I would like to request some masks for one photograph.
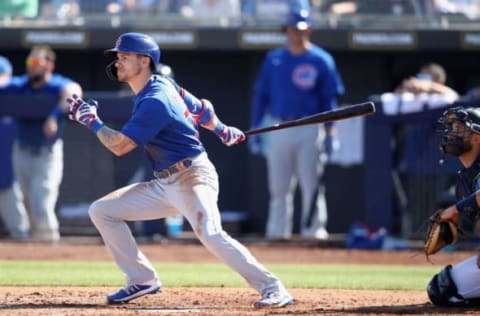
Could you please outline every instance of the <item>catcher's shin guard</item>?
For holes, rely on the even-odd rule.
[[[430,299],[433,304],[439,306],[454,306],[465,305],[466,302],[464,298],[458,293],[458,289],[450,275],[451,265],[446,265],[439,273],[435,275],[429,283],[427,287],[427,292]]]

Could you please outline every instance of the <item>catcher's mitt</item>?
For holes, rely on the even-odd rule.
[[[430,217],[425,240],[424,248],[424,252],[428,260],[429,256],[434,254],[446,246],[457,242],[459,234],[461,231],[458,226],[457,223],[452,220],[447,221],[440,219],[440,214],[442,210],[439,210]]]

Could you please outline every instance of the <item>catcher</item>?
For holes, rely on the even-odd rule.
[[[445,111],[438,121],[439,125],[437,133],[440,138],[440,149],[443,154],[458,157],[464,168],[458,172],[456,192],[457,203],[443,210],[438,211],[432,215],[428,234],[424,249],[427,256],[436,252],[444,246],[456,242],[458,231],[457,225],[459,216],[465,216],[476,223],[475,228],[476,233],[479,234],[480,202],[480,108],[472,108],[454,107]],[[453,266],[449,264],[433,277],[427,287],[427,293],[432,303],[439,306],[480,306],[480,256],[473,256]]]

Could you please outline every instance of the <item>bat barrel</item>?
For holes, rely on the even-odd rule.
[[[248,136],[262,133],[270,131],[288,128],[292,127],[323,123],[341,120],[353,117],[362,116],[371,114],[375,113],[375,106],[373,102],[366,102],[364,103],[356,104],[342,107],[338,108],[328,111],[322,112],[309,116],[295,120],[290,121],[276,124],[271,126],[255,129],[249,130],[243,133]]]

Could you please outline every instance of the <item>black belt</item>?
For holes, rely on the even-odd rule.
[[[168,168],[153,172],[153,176],[156,178],[160,178],[161,179],[166,178],[182,170],[189,168],[192,164],[192,159],[190,158],[186,158],[174,164],[169,167]]]

